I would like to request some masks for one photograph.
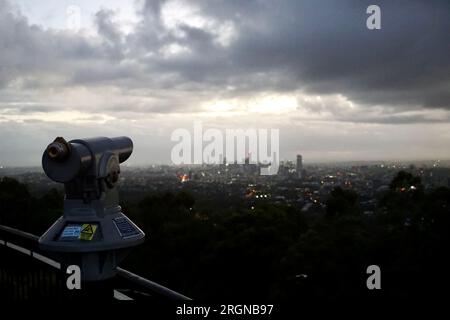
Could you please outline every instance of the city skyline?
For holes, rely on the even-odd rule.
[[[135,144],[135,152],[128,165],[170,164],[171,133],[180,127],[191,131],[194,120],[201,120],[207,127],[221,130],[259,128],[280,129],[280,159],[294,159],[300,152],[305,163],[355,161],[419,161],[450,158],[450,99],[448,87],[450,80],[450,46],[448,39],[450,4],[446,1],[375,1],[280,1],[250,1],[244,4],[231,1],[134,1],[43,1],[37,6],[28,0],[11,1],[0,0],[0,151],[0,166],[39,166],[43,150],[49,142],[59,135],[69,139],[93,136],[130,136]],[[366,28],[367,6],[377,4],[381,9],[381,30],[370,30]]]

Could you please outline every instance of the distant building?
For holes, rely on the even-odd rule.
[[[302,155],[297,155],[296,168],[297,176],[300,180],[302,177],[303,166],[302,161]]]

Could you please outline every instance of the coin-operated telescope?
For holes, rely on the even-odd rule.
[[[118,192],[117,188],[120,172],[120,164],[129,158],[133,149],[132,139],[125,137],[110,138],[102,137],[74,140],[67,142],[59,136],[44,151],[42,159],[42,166],[47,176],[57,182],[64,183],[65,188],[64,213],[46,232],[39,240],[39,245],[42,250],[51,251],[57,255],[60,261],[68,265],[74,264],[80,266],[82,280],[87,281],[103,280],[114,276],[118,264],[125,256],[129,248],[143,242],[145,235],[135,224],[122,213],[118,201]]]

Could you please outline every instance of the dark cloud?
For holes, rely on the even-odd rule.
[[[396,104],[412,108],[421,107],[450,108],[449,90],[450,80],[450,1],[376,1],[382,11],[382,30],[371,31],[366,28],[366,8],[374,1],[250,1],[242,7],[240,2],[209,2],[205,12],[224,20],[230,19],[237,24],[239,39],[221,52],[223,72],[205,75],[207,82],[218,74],[224,81],[237,75],[249,75],[268,74],[273,78],[267,82],[267,89],[303,90],[312,93],[341,93],[360,103],[367,104]],[[207,55],[201,63],[196,64],[188,61],[190,68],[197,71],[197,78],[201,79],[202,67],[213,59]],[[191,78],[190,70],[186,70],[186,78]]]
[[[107,86],[130,92],[137,90],[141,94],[147,90],[171,90],[174,97],[181,89],[185,99],[187,90],[192,94],[210,92],[212,97],[224,96],[237,97],[264,91],[293,92],[311,94],[340,94],[365,107],[378,106],[396,107],[398,111],[431,108],[450,109],[450,1],[382,0],[376,2],[382,9],[382,30],[371,31],[366,28],[366,9],[373,1],[335,1],[295,0],[271,1],[253,0],[249,1],[223,0],[183,2],[185,6],[194,5],[207,23],[202,27],[193,25],[191,21],[181,21],[174,31],[163,24],[162,13],[165,2],[149,0],[138,11],[140,20],[132,34],[124,34],[115,20],[115,12],[103,9],[95,15],[98,37],[94,38],[68,32],[47,30],[29,24],[26,17],[14,14],[5,0],[0,1],[0,89],[18,81],[19,88],[34,90],[44,87],[73,86]],[[138,111],[143,110],[156,112],[178,110],[184,106],[180,97],[172,101],[135,107]],[[228,24],[232,26],[232,40],[223,45],[218,39],[226,32],[220,28]],[[391,117],[391,122],[436,121],[418,117],[405,117],[401,120]],[[166,52],[171,45],[186,51],[171,55]],[[380,122],[389,121],[380,116]],[[174,107],[171,102],[181,103]]]
[[[416,123],[427,123],[431,124],[438,123],[447,123],[450,121],[450,117],[446,116],[441,118],[431,118],[424,115],[409,115],[395,114],[393,115],[386,115],[367,117],[360,116],[354,117],[338,117],[339,121],[343,121],[357,123],[390,124],[394,125]]]

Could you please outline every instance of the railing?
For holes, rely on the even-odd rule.
[[[81,290],[69,290],[66,286],[67,274],[63,265],[39,249],[38,242],[38,236],[9,227],[0,225],[0,297],[1,301],[18,300],[47,300],[51,299],[56,301],[67,300],[83,300],[92,298],[103,300],[190,300],[190,298],[149,280],[121,268],[117,268],[117,273],[116,277],[102,282],[84,283]]]

